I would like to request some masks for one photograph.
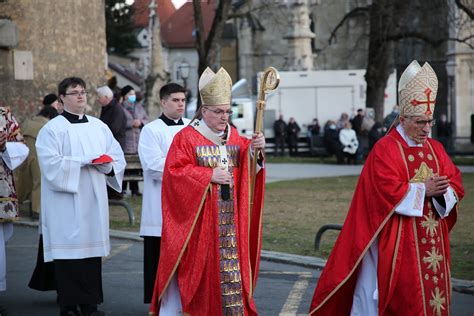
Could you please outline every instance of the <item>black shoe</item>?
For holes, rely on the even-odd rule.
[[[61,307],[60,310],[60,316],[81,316],[81,314],[77,308],[77,306],[67,306],[65,307]]]
[[[7,316],[7,311],[5,307],[1,305],[0,306],[0,316]]]
[[[138,191],[133,191],[132,194],[132,196],[139,197],[143,196],[141,195],[143,194]]]
[[[104,312],[97,309],[97,305],[88,305],[84,304],[86,305],[80,305],[81,315],[84,316],[105,316],[105,314]]]

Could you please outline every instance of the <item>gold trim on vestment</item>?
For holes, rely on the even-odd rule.
[[[419,280],[421,289],[423,305],[424,313],[424,315],[427,315],[426,306],[425,290],[424,287],[423,282],[422,269],[420,259],[420,255],[418,241],[418,235],[416,225],[416,218],[414,217],[412,218],[413,226],[413,232],[414,236],[415,248],[417,256],[418,272],[419,276]]]
[[[391,288],[394,274],[395,269],[396,265],[396,261],[398,256],[398,251],[400,243],[401,233],[402,228],[403,224],[404,217],[399,217],[400,221],[399,221],[396,244],[394,252],[394,256],[392,262],[390,279],[389,280],[389,289]]]
[[[446,310],[448,311],[448,315],[450,315],[450,311],[452,296],[451,278],[451,274],[448,260],[444,260],[445,271],[449,274],[445,276],[445,287],[447,291],[449,291],[446,295],[447,300],[446,305]],[[441,237],[441,242],[443,253],[444,254],[446,254],[446,250],[443,236],[445,236],[443,233],[443,225],[440,225]],[[449,235],[448,231],[444,234]]]
[[[395,206],[392,210],[384,220],[362,253],[359,257],[354,266],[348,275],[339,284],[318,306],[313,309],[310,313],[311,314],[315,312],[323,306],[347,281],[352,275],[357,268],[361,261],[365,255],[365,254],[371,246],[373,242],[378,236],[378,235],[385,225],[386,223],[394,213],[396,208]]]
[[[383,228],[392,215],[395,213],[395,210],[398,206],[406,197],[410,191],[410,187],[408,186],[407,190],[404,195],[400,200],[393,208],[391,211],[383,221],[366,247],[359,257],[354,266],[347,276],[339,283],[337,287],[333,289],[329,295],[317,306],[312,310],[311,309],[310,314],[314,313],[324,305],[347,281],[352,275],[357,268],[363,258],[375,239]],[[407,169],[407,180],[409,177],[408,166],[404,158],[403,150],[402,150],[400,142],[394,138],[394,139],[399,145],[401,151],[401,155]]]
[[[212,184],[209,184],[206,188],[202,197],[198,210],[189,233],[186,239],[179,255],[176,263],[172,270],[172,271],[165,285],[161,294],[158,299],[157,303],[159,303],[168,286],[172,278],[175,273],[189,241],[192,234],[195,226],[202,210],[204,202],[205,202],[207,193],[209,191],[211,195],[212,193]]]
[[[250,278],[249,282],[250,286],[248,298],[249,302],[250,301],[253,295],[253,278],[252,267],[250,251],[251,247],[250,246],[251,219],[252,219],[251,214],[252,211],[251,206],[251,187],[252,186],[248,185],[248,190],[247,194],[248,200],[247,204],[248,206],[248,235],[247,246],[248,252],[249,270],[249,274]],[[249,180],[251,176],[250,171],[251,167],[250,163],[250,159],[247,159],[247,179]],[[246,154],[250,154],[250,146]]]

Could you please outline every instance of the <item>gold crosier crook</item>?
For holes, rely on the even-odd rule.
[[[255,126],[254,133],[262,132],[263,126],[263,115],[265,107],[265,95],[270,91],[275,90],[278,86],[280,81],[280,77],[278,71],[273,67],[268,67],[263,73],[259,91],[258,99],[256,105],[257,110]],[[253,209],[254,199],[254,194],[256,178],[256,167],[257,159],[261,149],[257,149],[253,148],[253,156],[251,168],[250,173],[251,178],[250,199],[250,213]]]

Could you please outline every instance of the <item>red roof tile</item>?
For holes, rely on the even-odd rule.
[[[194,11],[192,2],[188,1],[181,7],[170,17],[166,21],[161,23],[161,34],[162,40],[168,47],[179,48],[190,48],[195,47],[195,40],[193,36],[194,24]],[[206,0],[204,1],[201,0],[201,5],[202,9],[205,34],[206,38],[209,32],[215,13],[215,2]]]
[[[140,28],[144,28],[148,27],[149,17],[149,8],[150,0],[135,0],[133,6],[135,11],[134,14],[134,23],[135,27]],[[155,2],[157,5],[157,10],[161,25],[172,15],[177,11],[173,4],[171,0],[156,0]]]

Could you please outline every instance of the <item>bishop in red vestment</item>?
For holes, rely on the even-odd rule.
[[[229,125],[231,79],[222,67],[215,75],[208,67],[201,77],[199,87],[203,104],[194,120],[175,136],[169,151],[164,171],[162,191],[163,225],[160,259],[150,314],[173,315],[180,313],[192,315],[256,315],[257,311],[252,297],[257,277],[260,258],[261,238],[261,226],[265,175],[262,167],[257,174],[254,204],[251,208],[249,194],[250,182],[251,148],[263,148],[265,143],[263,135],[259,134],[251,140],[239,136],[237,130]]]
[[[451,302],[450,252],[449,233],[456,221],[458,203],[464,195],[460,172],[454,165],[439,142],[428,137],[434,123],[433,116],[438,82],[436,75],[427,62],[421,67],[415,60],[401,76],[399,86],[400,111],[399,124],[375,145],[367,160],[359,180],[345,223],[316,288],[310,309],[310,315],[449,315]]]

